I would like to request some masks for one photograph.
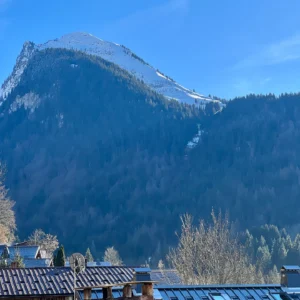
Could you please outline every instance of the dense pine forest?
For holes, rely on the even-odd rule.
[[[213,105],[207,105],[205,110],[167,100],[147,88],[144,84],[116,66],[105,61],[82,53],[59,49],[37,52],[30,61],[19,83],[0,108],[0,158],[6,165],[6,184],[10,190],[11,198],[15,200],[18,232],[20,238],[26,238],[36,227],[59,236],[68,251],[76,250],[83,251],[89,246],[95,257],[101,257],[107,246],[116,246],[125,262],[142,261],[151,256],[155,262],[164,257],[168,250],[177,240],[175,233],[180,227],[180,215],[187,212],[198,218],[209,218],[212,207],[228,212],[237,232],[246,232],[242,238],[249,243],[249,256],[263,260],[266,268],[272,268],[274,264],[291,261],[291,253],[296,253],[292,263],[298,264],[300,249],[297,234],[300,212],[296,209],[300,193],[299,151],[300,147],[300,94],[268,95],[252,95],[230,101],[222,111]],[[186,147],[198,131],[199,124],[201,133],[198,145],[193,150]],[[277,224],[273,227],[260,227],[266,224]]]

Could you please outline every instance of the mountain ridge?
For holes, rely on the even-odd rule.
[[[172,79],[151,66],[125,46],[110,42],[105,41],[87,33],[81,32],[77,32],[64,35],[58,39],[50,40],[42,44],[35,44],[31,42],[25,42],[14,69],[11,76],[5,81],[0,90],[0,96],[5,100],[8,95],[18,82],[30,58],[34,52],[50,48],[61,48],[80,51],[89,54],[99,56],[104,59],[117,65],[148,85],[151,89],[164,96],[168,99],[172,99],[192,105],[193,104],[204,109],[207,103],[217,103],[221,108],[225,105],[218,100],[203,96],[182,86]]]

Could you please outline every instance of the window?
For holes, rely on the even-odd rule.
[[[278,293],[274,293],[274,294],[269,295],[273,297],[272,298],[270,296],[271,300],[273,298],[274,300],[278,300],[289,299],[288,297],[283,297],[285,296]]]
[[[223,296],[219,295],[211,295],[214,300],[224,300]]]
[[[193,297],[192,296],[188,296],[184,298],[187,300],[193,300]]]
[[[214,300],[226,300],[229,298],[225,297],[224,296],[228,296],[226,294],[223,296],[221,293],[220,293],[216,293],[214,294],[210,294],[210,295],[213,299]]]
[[[170,297],[170,300],[178,300],[178,298],[176,297]]]

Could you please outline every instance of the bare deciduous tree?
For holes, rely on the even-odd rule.
[[[0,224],[0,244],[5,244],[9,242],[9,231],[4,225]]]
[[[105,251],[103,259],[104,261],[109,262],[114,266],[121,266],[123,263],[119,255],[118,251],[113,248],[115,247],[108,247]]]
[[[280,273],[275,265],[273,267],[266,276],[265,278],[265,282],[269,284],[280,284]]]
[[[158,263],[158,269],[160,270],[164,270],[165,268],[165,264],[164,266],[163,260],[160,259]]]
[[[238,238],[231,233],[232,228],[228,216],[222,217],[221,211],[217,217],[212,210],[212,224],[206,224],[202,219],[198,226],[194,226],[192,217],[188,214],[181,217],[182,224],[178,247],[171,250],[167,258],[172,266],[178,271],[184,283],[189,284],[233,284],[256,283],[263,283],[263,276],[258,276],[259,272],[255,266],[251,264],[248,257],[245,252],[243,247],[239,242]]]
[[[14,232],[16,228],[15,215],[13,209],[15,202],[11,201],[8,195],[8,191],[4,184],[4,177],[5,171],[2,165],[0,163],[0,223],[0,227],[1,235],[3,240],[1,242],[7,243],[8,242],[14,238]]]
[[[31,244],[40,246],[41,249],[46,251],[46,257],[48,257],[48,258],[52,257],[53,253],[58,247],[59,243],[57,238],[55,235],[47,234],[42,230],[40,229],[36,229],[31,235],[28,239]]]

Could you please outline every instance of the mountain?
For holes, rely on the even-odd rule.
[[[184,162],[188,144],[198,132],[197,124],[204,113],[201,109],[164,98],[121,68],[99,57],[64,49],[47,48],[33,53],[28,61],[18,81],[13,81],[11,76],[6,82],[17,83],[0,106],[0,138],[1,160],[5,162],[7,167],[7,184],[16,203],[16,211],[20,237],[25,238],[34,228],[42,228],[58,235],[69,251],[84,251],[87,246],[91,247],[95,255],[99,257],[106,246],[115,245],[127,259],[132,255],[132,259],[156,252],[158,245],[155,239],[165,239],[166,232],[160,230],[160,224],[164,222],[165,216],[154,217],[157,209],[166,210],[161,197],[169,190],[167,176],[176,165]],[[145,244],[153,240],[151,244],[145,254]],[[28,49],[32,49],[31,44],[27,44]]]
[[[298,231],[300,214],[297,209],[300,193],[300,120],[300,94],[266,95],[251,95],[231,101],[220,111],[215,102],[209,102],[204,108],[168,99],[123,68],[98,56],[63,48],[46,47],[38,50],[33,43],[26,43],[12,74],[3,85],[5,92],[0,108],[0,160],[6,163],[6,183],[16,204],[16,212],[20,238],[26,238],[36,227],[57,235],[69,254],[74,251],[84,252],[89,246],[95,257],[101,258],[105,247],[113,245],[119,250],[122,257],[128,263],[144,262],[145,258],[151,257],[154,262],[164,257],[169,248],[176,242],[175,232],[180,226],[180,215],[186,212],[205,219],[209,217],[212,208],[228,211],[237,229],[253,228],[267,223],[273,223],[294,233]]]
[[[101,40],[87,33],[82,33],[78,32],[65,35],[58,39],[52,40],[40,45],[36,45],[32,43],[27,42],[24,46],[11,77],[5,82],[0,93],[5,98],[16,85],[30,57],[34,51],[38,51],[50,48],[58,48],[79,50],[85,53],[98,56],[117,65],[130,73],[143,82],[156,92],[163,95],[169,99],[174,99],[187,104],[195,104],[204,107],[209,102],[213,102],[218,103],[222,108],[223,104],[218,100],[209,98],[190,90],[180,85],[170,78],[151,66],[127,48],[121,45]]]

